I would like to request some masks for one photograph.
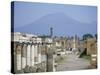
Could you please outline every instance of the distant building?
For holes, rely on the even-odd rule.
[[[66,49],[67,47],[67,38],[65,37],[58,37],[54,38],[54,45],[57,47],[55,48],[59,48]]]
[[[81,50],[85,50],[85,54],[88,55],[97,54],[97,39],[95,38],[89,38],[86,40],[80,40],[79,50],[80,49]]]

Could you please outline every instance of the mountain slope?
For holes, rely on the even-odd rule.
[[[54,14],[49,14],[44,16],[37,20],[36,21],[24,26],[17,28],[13,29],[16,31],[20,32],[33,33],[45,34],[49,34],[49,28],[52,27],[53,27],[54,31],[54,34],[57,35],[68,35],[73,34],[71,35],[75,34],[79,34],[79,35],[88,32],[86,33],[90,32],[88,33],[93,33],[93,30],[96,29],[95,23],[88,24],[84,23],[82,23],[71,18],[65,14],[63,13],[52,13]],[[90,26],[93,25],[95,26]]]

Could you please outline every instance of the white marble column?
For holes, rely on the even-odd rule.
[[[38,57],[38,63],[41,63],[41,54],[39,52]]]
[[[55,68],[56,64],[55,61],[56,55],[53,55],[53,72],[56,72],[56,66]]]
[[[38,50],[39,51],[38,54],[38,62],[41,63],[41,45],[37,46],[39,47]]]
[[[31,54],[31,66],[34,66],[34,50],[35,48],[34,47],[36,46],[32,45]]]
[[[26,44],[23,44],[22,53],[22,69],[24,69],[26,65],[26,52],[27,48]]]
[[[75,43],[76,45],[76,41],[74,37],[73,44],[74,44],[73,48],[75,49],[76,47]]]
[[[36,65],[38,62],[37,58],[38,60],[37,55],[37,45],[34,46],[34,51],[35,63]]]
[[[30,66],[31,64],[30,65],[31,61],[30,63],[30,58],[31,54],[30,56],[31,52],[30,53],[31,49],[31,45],[29,44],[28,44],[27,49],[27,65]]]

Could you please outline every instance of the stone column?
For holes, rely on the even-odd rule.
[[[47,72],[53,72],[53,47],[49,48],[48,47],[46,51],[47,59]]]
[[[76,39],[74,37],[73,42],[73,50],[77,49],[76,48]]]
[[[41,45],[39,43],[38,48],[38,63],[41,63]]]
[[[34,54],[35,58],[34,56],[35,60],[35,64],[37,64],[38,61],[37,58],[38,60],[37,55],[37,44],[35,44],[34,50]]]
[[[57,56],[53,54],[53,72],[57,71],[56,70],[56,68],[55,65],[56,67],[55,61],[55,57]]]
[[[23,70],[26,66],[26,54],[27,46],[24,42],[22,50],[22,68]]]
[[[21,47],[22,49],[21,44],[18,44],[16,50],[16,55],[17,53],[16,58],[16,62],[17,60],[16,64],[17,62],[17,70],[21,70]]]
[[[31,66],[34,66],[34,46],[35,48],[34,44],[32,44],[31,55]]]
[[[31,54],[30,56],[31,51],[30,53],[31,49],[31,45],[29,43],[27,46],[27,57],[26,55],[27,59],[27,64],[26,62],[27,66],[30,66],[30,62],[31,64],[30,59]]]

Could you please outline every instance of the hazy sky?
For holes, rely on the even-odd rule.
[[[89,24],[93,23],[95,24],[90,26],[94,26],[92,28],[95,28],[91,30],[91,27],[88,31],[86,31],[87,33],[90,32],[96,33],[96,26],[97,22],[96,24],[97,18],[97,8],[94,6],[86,6],[74,5],[70,5],[64,4],[66,5],[60,4],[50,4],[46,3],[48,4],[44,3],[35,3],[31,2],[33,3],[28,2],[30,3],[24,2],[15,2],[14,7],[14,28],[24,27],[25,26],[36,21],[46,15],[56,13],[62,13],[67,16],[81,23],[85,24]],[[76,26],[72,26],[76,29],[78,27]],[[55,27],[57,26],[57,29],[58,27],[56,24],[55,22]],[[79,29],[76,34],[80,31]],[[60,31],[56,33],[62,32]],[[29,31],[31,32],[30,28]],[[69,27],[68,24],[67,27]],[[67,31],[68,30],[64,31],[67,32]],[[60,25],[59,28],[61,27]],[[42,31],[41,29],[40,32]],[[84,32],[85,34],[85,29]],[[69,32],[72,33],[74,32]]]

